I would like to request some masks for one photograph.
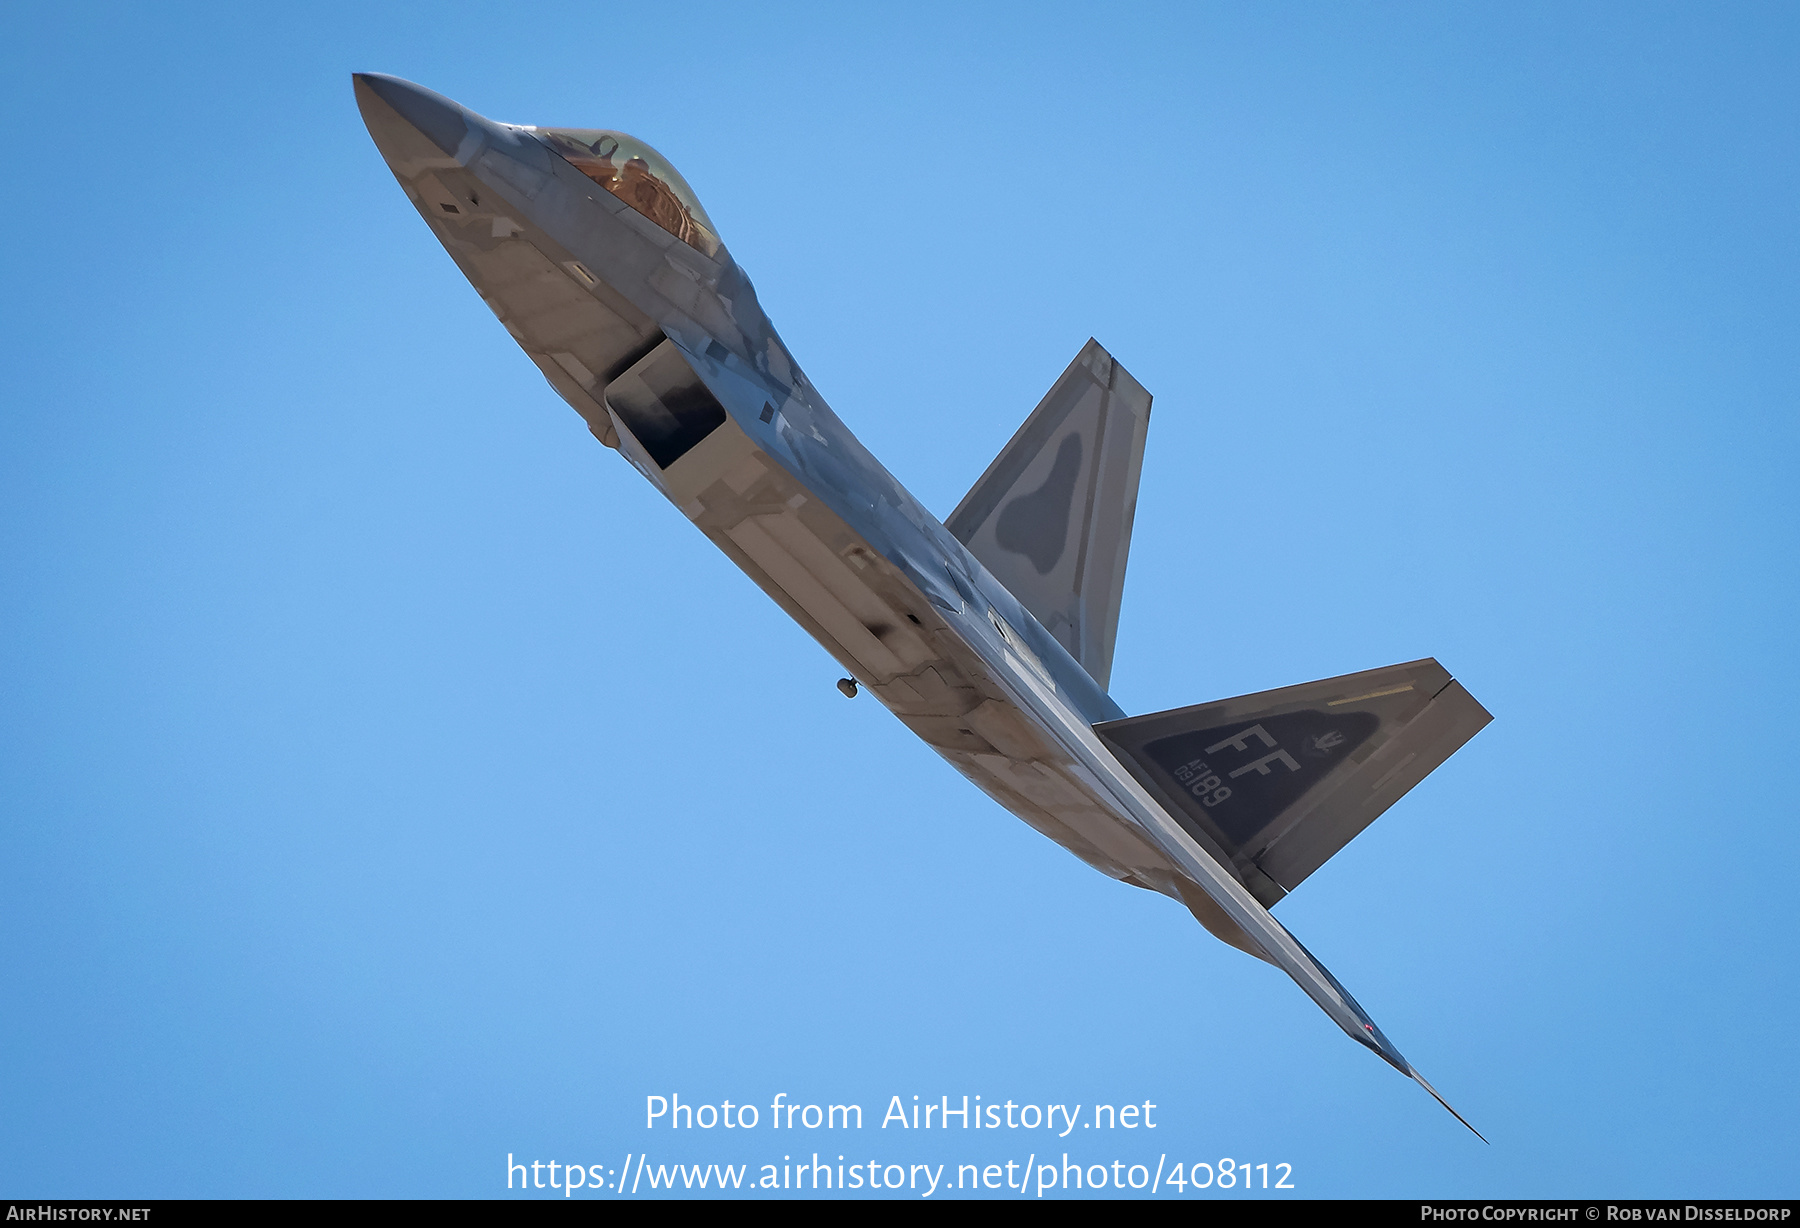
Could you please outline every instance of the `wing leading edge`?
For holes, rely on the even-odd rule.
[[[1281,968],[1345,1033],[1420,1085],[1477,1137],[1487,1141],[1418,1072],[1328,969],[1250,893],[1231,867],[1176,820],[1127,773],[1119,783],[1137,786],[1139,804],[1123,806],[1147,819],[1142,831],[1197,891],[1182,889],[1178,893],[1202,923],[1220,937]],[[1118,796],[1124,803],[1128,785]]]
[[[1424,660],[1191,707],[1103,723],[1093,728],[1115,759],[1192,841],[1158,840],[1206,898],[1180,893],[1200,921],[1220,936],[1283,969],[1345,1032],[1420,1085],[1477,1137],[1487,1141],[1411,1065],[1336,978],[1267,910],[1487,724],[1492,718],[1435,660]]]

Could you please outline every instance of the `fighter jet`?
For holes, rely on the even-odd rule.
[[[1432,658],[1148,715],[1128,716],[1107,693],[1151,402],[1150,394],[1102,347],[1090,339],[946,521],[936,519],[856,440],[788,352],[692,188],[653,147],[620,131],[498,124],[434,92],[389,75],[355,74],[354,94],[375,144],[420,215],[495,315],[599,441],[625,459],[841,664],[846,696],[863,689],[998,803],[1108,877],[1179,900],[1215,937],[1286,972],[1344,1031],[1445,1103],[1343,987],[1268,910],[1492,719]]]

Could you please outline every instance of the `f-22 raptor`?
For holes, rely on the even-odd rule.
[[[1285,971],[1344,1031],[1444,1102],[1343,987],[1268,910],[1492,719],[1432,658],[1149,715],[1127,716],[1106,691],[1152,397],[1109,353],[1090,340],[945,522],[934,517],[858,442],[791,357],[691,187],[652,147],[619,131],[497,124],[430,90],[388,75],[355,74],[354,93],[375,144],[427,225],[520,346],[603,445],[616,450],[842,665],[846,695],[866,687],[903,723],[1002,806],[1110,878],[1177,899],[1217,938]]]

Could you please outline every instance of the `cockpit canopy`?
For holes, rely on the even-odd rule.
[[[561,128],[537,128],[533,130],[559,154],[596,183],[646,217],[710,258],[716,256],[721,246],[717,232],[689,185],[660,154],[643,142],[617,131]]]

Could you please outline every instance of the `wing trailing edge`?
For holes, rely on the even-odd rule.
[[[1103,689],[1108,686],[1152,396],[1094,340],[1090,340],[945,522],[947,527],[1071,654]]]

